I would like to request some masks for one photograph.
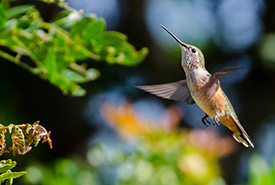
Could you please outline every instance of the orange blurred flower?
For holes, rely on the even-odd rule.
[[[120,134],[124,135],[128,133],[134,136],[141,135],[155,131],[164,130],[169,130],[177,128],[180,122],[182,116],[180,110],[180,108],[174,105],[168,108],[163,114],[159,116],[157,123],[153,123],[145,119],[143,119],[136,113],[132,104],[126,101],[122,105],[116,106],[112,104],[107,103],[103,104],[100,111],[103,117],[110,126],[117,130]]]

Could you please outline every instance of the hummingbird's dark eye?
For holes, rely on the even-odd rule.
[[[196,49],[192,48],[194,49],[190,50],[194,53],[196,52]]]

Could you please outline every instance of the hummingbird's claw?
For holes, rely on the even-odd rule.
[[[216,116],[218,115],[214,116],[213,121],[213,126],[218,125],[220,125],[218,116]]]
[[[205,126],[208,127],[208,125],[207,124],[208,123],[210,125],[212,124],[207,120],[208,115],[206,115],[202,118],[202,121]],[[207,123],[206,123],[207,122]]]

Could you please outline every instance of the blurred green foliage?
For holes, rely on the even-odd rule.
[[[90,166],[75,158],[72,158],[68,159],[64,158],[54,162],[53,164],[49,165],[34,164],[36,163],[29,165],[26,171],[28,172],[26,176],[24,176],[26,185],[27,184],[31,184],[52,185],[77,185],[75,184],[84,185],[96,185],[98,184],[98,180],[96,176],[95,177],[94,169]]]
[[[79,86],[79,83],[87,82],[96,79],[100,76],[100,72],[96,69],[86,67],[90,64],[82,62],[101,61],[105,61],[111,64],[117,63],[122,65],[131,66],[136,65],[142,61],[148,52],[148,48],[143,48],[138,52],[132,45],[127,42],[127,37],[119,32],[111,31],[106,31],[106,25],[103,19],[99,19],[93,14],[83,14],[83,12],[75,10],[69,7],[62,1],[55,1],[64,8],[51,22],[45,22],[36,8],[32,5],[23,5],[10,8],[8,1],[2,1],[0,5],[0,57],[4,58],[22,67],[32,73],[53,84],[62,90],[65,95],[80,96],[85,95],[85,90]],[[48,3],[52,1],[44,1]]]
[[[204,184],[221,185],[226,183],[221,176],[221,170],[218,164],[218,157],[197,147],[187,139],[190,135],[189,131],[182,130],[181,132],[167,132],[163,131],[159,132],[152,132],[143,136],[130,144],[134,144],[134,150],[124,150],[109,145],[105,143],[99,143],[95,145],[88,151],[86,164],[74,158],[58,160],[51,165],[33,164],[28,167],[26,171],[28,172],[25,178],[26,184],[58,185],[65,184],[71,185],[76,184],[113,184],[122,185],[126,184],[141,185],[163,185]]]
[[[270,70],[274,70],[275,68],[275,55],[274,51],[275,43],[275,34],[273,33],[268,33],[270,34],[265,34],[262,39],[260,43],[259,51],[261,59],[261,60],[266,68]]]
[[[251,185],[273,185],[275,181],[275,161],[274,161],[270,164],[268,164],[264,158],[262,156],[254,154],[250,159],[249,166],[249,171],[250,175],[249,176],[249,180],[248,184]]]
[[[107,147],[95,148],[89,152],[88,157],[90,163],[99,165],[97,161],[107,161],[108,164],[117,164],[118,168],[118,175],[117,184],[130,184],[141,185],[145,184],[152,185],[164,185],[171,184],[169,185],[198,184],[225,184],[220,173],[220,168],[217,162],[218,158],[205,153],[201,150],[195,147],[192,143],[188,142],[188,138],[189,133],[182,130],[180,133],[174,132],[156,132],[145,136],[137,144],[134,152],[123,152],[119,150],[112,152],[116,154],[109,159],[106,154],[108,149]],[[102,156],[106,158],[102,160],[97,158]],[[104,165],[104,163],[100,164],[100,165]]]

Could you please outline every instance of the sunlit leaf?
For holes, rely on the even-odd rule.
[[[105,23],[103,20],[99,19],[98,19],[94,16],[87,16],[89,17],[84,17],[81,19],[77,21],[72,25],[69,28],[69,32],[74,39],[81,39],[81,41],[85,44],[87,44],[86,47],[89,47],[90,42],[93,42],[93,39],[95,39],[101,35],[105,30]]]
[[[16,6],[9,9],[9,13],[8,18],[10,18],[8,19],[13,18],[21,14],[25,13],[29,10],[35,6],[31,5],[19,5],[21,6]]]
[[[5,3],[4,2],[0,2],[0,31],[4,26],[6,21],[7,15],[8,17],[7,7]]]
[[[48,77],[49,75],[49,80],[52,82],[54,82],[57,77],[56,75],[57,71],[57,65],[56,56],[52,49],[49,49],[46,56],[45,60],[43,62],[45,68],[47,72]]]
[[[21,176],[26,174],[27,173],[23,171],[21,172],[11,172],[11,169],[15,167],[16,166],[16,162],[11,160],[11,159],[7,160],[4,160],[0,161],[0,183],[4,182],[5,180],[6,182],[6,184],[12,184],[13,180],[13,178],[16,178],[21,177]]]
[[[26,174],[27,173],[23,171],[21,172],[14,172],[4,173],[0,175],[0,182],[3,182],[8,179],[18,178]]]
[[[83,83],[97,79],[99,76],[99,71],[98,71],[95,69],[91,69],[85,70],[84,74],[81,74],[73,70],[69,69],[66,70],[61,73],[62,77],[63,76],[67,79],[74,82],[79,83]]]
[[[100,54],[102,58],[106,58],[106,61],[112,64],[113,63],[118,63],[124,65],[130,66],[135,65],[143,60],[146,55],[148,54],[148,49],[143,47],[140,51],[136,51],[134,47],[128,43],[126,42],[128,38],[124,35],[118,32],[112,31],[110,31],[105,33],[99,38],[97,45],[94,46],[96,51],[100,52]]]
[[[63,92],[63,94],[67,95],[76,96],[81,96],[85,95],[86,91],[77,84],[71,81],[60,75],[55,78],[51,82],[59,87]]]
[[[15,162],[17,161],[13,161],[10,159],[6,160],[4,160],[0,161],[0,173],[7,172],[9,170],[10,170],[15,167],[17,163]]]
[[[56,25],[62,28],[66,28],[70,26],[76,22],[78,20],[82,18],[82,15],[77,11],[73,11],[65,10],[56,15],[52,21],[51,22]]]

